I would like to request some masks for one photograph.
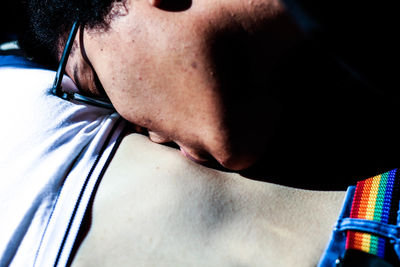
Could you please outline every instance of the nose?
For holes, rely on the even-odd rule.
[[[255,163],[257,158],[253,155],[245,155],[241,154],[243,155],[230,155],[229,157],[221,159],[217,159],[220,164],[224,167],[230,170],[236,171],[240,171],[246,169],[251,166]]]
[[[264,151],[266,142],[263,140],[262,136],[258,137],[253,134],[253,138],[248,138],[246,131],[242,131],[238,138],[222,134],[220,131],[214,131],[218,136],[209,134],[201,140],[202,145],[193,145],[177,142],[183,155],[192,161],[210,167],[220,168],[221,166],[229,170],[238,171],[246,169],[256,163]]]
[[[226,169],[234,171],[238,171],[246,169],[254,164],[256,160],[256,157],[249,155],[235,155],[231,154],[227,156],[223,156],[201,155],[195,151],[189,149],[184,147],[180,147],[180,150],[185,157],[194,162],[202,165],[209,166],[214,166],[215,161],[220,165]]]
[[[251,166],[254,165],[259,158],[261,154],[260,143],[258,146],[254,146],[248,142],[244,143],[243,141],[242,145],[235,147],[231,147],[227,149],[225,148],[221,148],[216,151],[211,151],[211,155],[220,165],[229,170],[238,171],[246,169]]]

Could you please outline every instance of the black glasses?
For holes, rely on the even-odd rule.
[[[77,93],[68,93],[63,91],[61,86],[63,77],[65,73],[65,69],[72,46],[79,27],[78,21],[74,21],[72,28],[67,40],[60,62],[57,71],[52,90],[53,94],[67,100],[74,100],[92,105],[109,109],[114,109],[113,105],[109,102],[107,102],[86,96],[81,95]]]

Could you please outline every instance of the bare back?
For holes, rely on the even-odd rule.
[[[315,266],[327,243],[341,206],[345,192],[323,192],[303,190],[250,180],[237,174],[218,171],[194,164],[183,157],[177,150],[150,142],[146,137],[136,134],[131,134],[124,138],[99,187],[93,206],[93,215],[90,230],[79,249],[72,266]]]

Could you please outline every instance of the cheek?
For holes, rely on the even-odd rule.
[[[215,59],[211,59],[209,44],[205,44],[201,34],[194,35],[188,30],[176,31],[158,30],[157,26],[149,32],[144,26],[142,31],[123,35],[110,35],[109,40],[104,40],[108,45],[97,50],[102,52],[94,56],[92,62],[103,85],[107,94],[120,114],[130,122],[160,133],[194,151],[201,153],[205,151],[213,156],[220,162],[226,166],[237,166],[240,160],[248,162],[264,143],[262,139],[265,134],[265,125],[269,124],[266,119],[264,107],[269,105],[259,99],[245,99],[244,94],[249,86],[244,78],[238,81],[236,77],[244,77],[228,71],[226,76],[221,75],[215,63]],[[250,106],[244,106],[242,102],[249,102]],[[130,39],[126,36],[136,36]],[[225,65],[219,67],[225,69]],[[228,70],[233,68],[229,65]]]
[[[158,64],[156,60],[147,59],[145,66],[133,67],[134,64],[125,64],[124,69],[116,69],[111,72],[107,68],[101,77],[106,91],[117,110],[124,118],[133,123],[159,133],[163,136],[176,142],[185,148],[192,156],[210,154],[224,166],[233,169],[241,169],[251,164],[264,146],[265,133],[267,124],[265,107],[272,107],[266,101],[246,99],[253,104],[246,107],[243,103],[243,90],[238,90],[236,94],[229,90],[229,98],[213,78],[201,57],[184,62],[180,61],[173,62],[174,55],[172,53],[170,59]],[[196,61],[196,65],[192,67],[192,61]],[[227,97],[232,101],[227,102]]]
[[[148,61],[146,67],[132,68],[131,72],[124,75],[123,71],[116,77],[105,77],[105,90],[119,113],[126,119],[141,126],[167,135],[172,138],[180,139],[184,136],[189,136],[193,139],[198,139],[200,134],[206,135],[210,128],[222,127],[225,116],[221,98],[216,87],[204,70],[195,71],[191,64],[175,63],[169,60],[159,64],[153,61]]]

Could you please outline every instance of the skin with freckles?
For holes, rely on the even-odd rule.
[[[173,8],[164,1],[137,0],[139,1],[127,1],[123,15],[114,18],[107,31],[85,30],[77,35],[78,52],[71,55],[67,67],[67,73],[72,76],[86,93],[101,96],[102,92],[96,88],[94,80],[96,74],[105,92],[120,114],[132,123],[149,130],[151,140],[160,143],[172,141],[179,145],[184,154],[198,162],[204,162],[214,159],[223,166],[235,170],[243,169],[253,164],[260,156],[268,145],[268,140],[273,131],[277,112],[277,104],[273,98],[260,98],[254,91],[266,89],[267,83],[264,73],[272,66],[281,53],[297,41],[300,35],[278,1],[268,0],[243,1],[239,0],[210,0],[194,1],[178,10],[168,11]]]
[[[381,130],[396,121],[399,113],[392,98],[364,87],[343,70],[339,63],[330,57],[329,52],[308,40],[300,31],[280,2],[276,0],[156,0],[126,1],[125,6],[118,5],[108,28],[104,30],[81,28],[75,40],[76,51],[68,58],[67,71],[84,93],[100,97],[108,97],[121,115],[139,128],[149,132],[150,139],[158,143],[175,142],[187,158],[207,166],[240,171],[248,177],[263,179],[265,172],[275,182],[295,186],[320,187],[329,188],[333,185],[339,185],[341,189],[358,179],[364,179],[397,167],[398,157],[394,152],[400,146],[397,130]],[[320,179],[320,173],[324,174],[325,180]]]

